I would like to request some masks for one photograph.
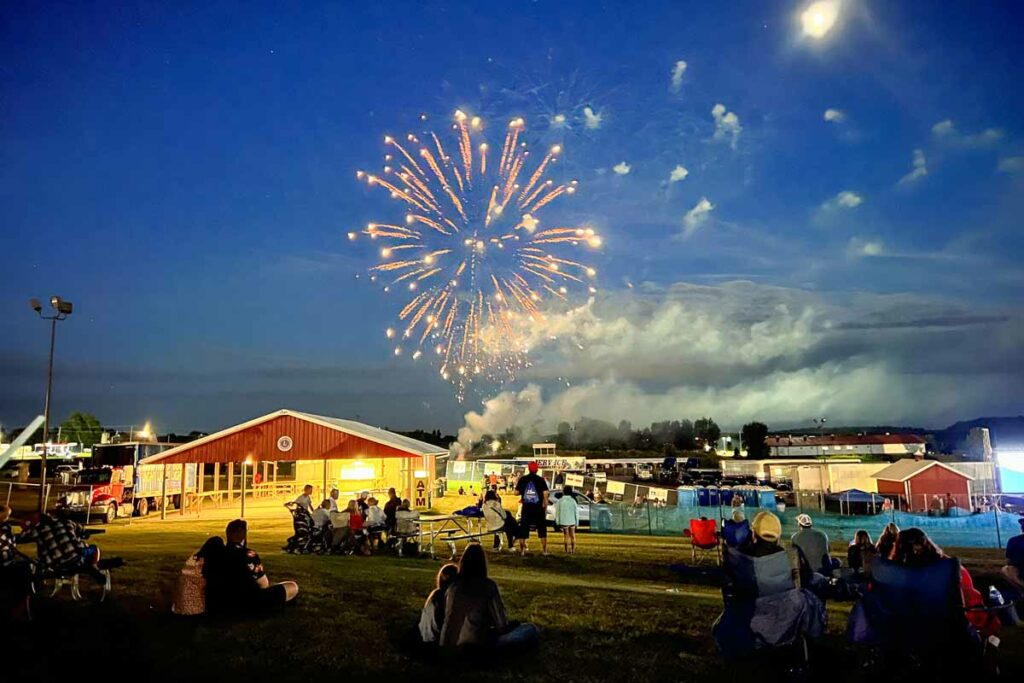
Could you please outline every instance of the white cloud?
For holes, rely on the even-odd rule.
[[[838,109],[833,108],[829,108],[824,111],[823,118],[826,122],[841,123],[845,121],[846,116],[844,112]]]
[[[1014,156],[1000,159],[998,166],[999,171],[1010,173],[1015,173],[1024,172],[1024,156]]]
[[[684,226],[682,236],[689,237],[706,222],[710,213],[714,210],[715,206],[706,197],[702,197],[694,207],[685,214],[683,221]]]
[[[871,257],[878,257],[886,255],[886,250],[883,242],[877,239],[869,240],[855,237],[850,240],[848,247],[848,254],[854,258]]]
[[[933,125],[932,134],[945,143],[956,147],[969,148],[979,148],[991,146],[998,142],[1004,137],[1004,133],[1001,129],[993,128],[988,128],[978,133],[968,134],[961,133],[956,127],[952,119],[946,119]]]
[[[584,119],[586,128],[591,129],[598,129],[602,123],[602,114],[594,111],[590,106],[586,106],[583,110]]]
[[[719,103],[712,108],[711,113],[715,121],[715,131],[712,139],[719,140],[729,138],[731,147],[736,148],[738,139],[742,129],[738,116],[733,112],[728,111],[723,104]]]
[[[624,175],[629,174],[631,170],[631,166],[627,162],[623,161],[613,167],[613,171],[618,175]]]
[[[684,74],[686,72],[688,65],[686,61],[680,60],[675,63],[671,73],[671,77],[670,88],[672,92],[679,92],[681,88]]]
[[[505,391],[485,402],[481,412],[469,412],[459,440],[466,442],[516,426],[549,434],[558,421],[587,417],[611,421],[630,420],[638,427],[659,420],[711,415],[723,426],[735,428],[752,418],[773,423],[803,424],[813,415],[827,414],[837,424],[889,423],[893,420],[947,420],[988,413],[989,407],[1012,403],[1024,378],[1024,329],[1018,313],[1011,317],[942,299],[903,294],[858,294],[840,297],[803,290],[760,285],[749,282],[730,282],[715,287],[680,283],[663,290],[644,287],[605,294],[576,309],[547,316],[536,333],[534,363],[526,380],[551,383],[557,378],[572,380],[573,387],[547,396],[537,383],[518,391]],[[960,379],[966,374],[985,379],[964,385]],[[948,343],[935,344],[937,334]]]
[[[551,128],[563,128],[567,126],[567,119],[565,114],[560,113],[555,115],[551,118]]]
[[[684,180],[688,176],[689,172],[685,167],[681,165],[677,165],[670,173],[669,180],[670,184]]]
[[[912,170],[900,179],[899,184],[907,184],[915,182],[927,175],[928,173],[926,158],[922,149],[916,149],[913,151],[912,164]]]
[[[862,195],[850,190],[843,190],[825,202],[820,206],[820,210],[824,212],[833,212],[842,209],[852,209],[857,207],[862,204],[864,200]]]

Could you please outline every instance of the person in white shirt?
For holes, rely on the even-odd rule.
[[[294,502],[301,507],[312,513],[313,509],[311,497],[313,490],[313,486],[308,484],[303,487],[303,493],[296,498]]]
[[[340,494],[339,490],[336,488],[332,488],[330,492],[330,496],[328,500],[330,504],[330,512],[339,512],[338,501]]]
[[[518,534],[518,525],[514,517],[503,508],[499,497],[495,491],[490,490],[485,494],[483,504],[481,508],[488,532],[494,533],[494,549],[499,550],[501,546],[501,534],[504,533],[507,541],[506,546],[509,550],[513,549],[514,541]]]
[[[365,523],[366,530],[369,535],[371,547],[375,544],[380,545],[381,534],[386,530],[386,518],[383,510],[378,506],[378,502],[376,498],[371,496],[367,500],[367,505]]]
[[[325,499],[318,508],[312,514],[313,521],[317,530],[322,529],[325,525],[330,524],[330,511],[331,503],[330,499]]]

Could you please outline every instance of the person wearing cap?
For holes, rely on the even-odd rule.
[[[540,541],[543,555],[547,555],[547,538],[546,517],[549,495],[549,488],[547,482],[537,474],[539,467],[537,462],[531,461],[528,465],[529,473],[520,478],[516,485],[516,492],[521,498],[522,506],[519,541],[521,554],[525,554],[527,550],[527,541],[531,527],[535,528]]]
[[[741,548],[742,552],[753,557],[761,557],[786,551],[779,542],[782,531],[782,526],[778,517],[771,512],[761,511],[754,516],[751,525],[751,541]]]
[[[799,529],[791,538],[792,545],[800,554],[802,561],[811,572],[816,572],[828,577],[839,564],[829,555],[829,540],[827,534],[820,530],[813,528],[813,521],[808,514],[799,514],[796,519]]]

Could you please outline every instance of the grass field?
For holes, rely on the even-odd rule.
[[[211,534],[223,532],[224,520],[151,521],[110,527],[98,540],[106,556],[121,555],[129,564],[116,571],[112,599],[99,606],[71,602],[67,596],[37,600],[36,621],[5,630],[4,645],[19,680],[54,681],[87,673],[91,679],[103,672],[118,680],[310,680],[315,677],[398,675],[423,680],[480,678],[482,671],[453,664],[425,663],[403,655],[396,644],[402,632],[415,623],[440,561],[382,555],[369,557],[291,556],[279,550],[291,530],[288,516],[251,520],[250,545],[260,553],[272,580],[295,579],[302,589],[297,602],[272,618],[233,622],[173,616],[168,612],[174,581],[184,559]],[[493,578],[499,583],[511,618],[538,624],[544,642],[532,661],[504,663],[487,671],[487,679],[526,681],[554,680],[583,681],[667,681],[721,679],[724,664],[716,654],[709,633],[721,606],[720,593],[710,582],[683,582],[666,566],[689,556],[689,545],[682,539],[581,534],[578,553],[568,558],[554,542],[551,557],[490,554]],[[844,634],[849,605],[829,606],[829,633],[817,654],[820,666],[840,680],[853,662]],[[1024,674],[1024,629],[1004,629],[1003,666]],[[974,549],[962,557],[980,584],[999,563],[999,552]]]

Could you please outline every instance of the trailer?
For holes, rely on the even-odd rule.
[[[78,474],[79,488],[64,495],[58,502],[59,507],[70,515],[95,518],[107,524],[120,516],[145,516],[163,505],[165,496],[170,506],[179,508],[183,503],[183,494],[197,487],[197,464],[159,465],[138,465],[141,460],[174,447],[178,444],[140,442],[96,445],[92,448],[92,465]],[[181,491],[184,480],[185,491]]]

